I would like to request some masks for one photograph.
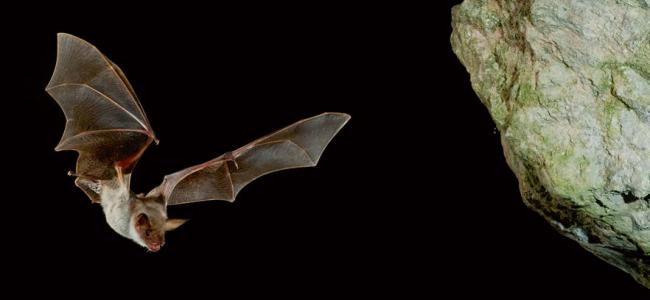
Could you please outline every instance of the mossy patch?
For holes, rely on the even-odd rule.
[[[519,84],[517,91],[517,100],[518,104],[524,106],[539,105],[542,98],[542,94],[538,91],[534,89],[534,88],[531,84],[527,82],[522,82],[524,83]]]
[[[641,47],[636,50],[634,56],[628,61],[627,65],[636,70],[643,76],[647,79],[650,79],[650,35],[644,42]]]

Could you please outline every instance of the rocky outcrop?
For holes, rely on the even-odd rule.
[[[466,0],[452,10],[453,19],[452,48],[471,75],[472,86],[491,115],[500,133],[506,159],[519,180],[522,197],[525,203],[544,217],[559,231],[599,257],[629,273],[640,283],[650,288],[650,0],[580,0],[566,1],[544,0]]]

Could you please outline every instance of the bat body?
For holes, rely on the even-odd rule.
[[[132,87],[119,67],[112,62],[95,47],[87,42],[68,34],[59,34],[56,67],[46,90],[57,102],[66,116],[66,128],[56,150],[73,150],[79,153],[76,169],[71,175],[76,176],[75,184],[94,202],[102,206],[107,222],[117,233],[153,251],[159,251],[165,241],[165,233],[183,224],[185,220],[167,218],[167,206],[211,200],[233,201],[242,188],[257,178],[269,173],[286,169],[316,166],[326,146],[351,117],[345,113],[325,113],[299,121],[280,130],[258,139],[240,148],[203,163],[166,176],[161,184],[146,194],[136,194],[130,190],[131,174],[138,160],[152,142],[158,142],[141,105]]]
[[[165,232],[174,229],[182,224],[185,220],[173,219],[167,219],[166,204],[159,198],[148,198],[136,195],[131,191],[124,181],[120,181],[116,179],[109,180],[101,180],[96,182],[80,179],[76,182],[78,186],[86,186],[93,185],[98,186],[100,201],[107,222],[114,231],[123,236],[132,240],[142,246],[146,247],[151,251],[158,251],[164,243]]]

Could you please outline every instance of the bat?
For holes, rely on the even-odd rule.
[[[55,151],[71,150],[79,152],[75,171],[68,174],[76,177],[75,183],[93,202],[101,205],[108,225],[116,232],[153,252],[159,251],[165,242],[165,233],[182,225],[187,220],[167,218],[167,206],[212,200],[234,201],[241,189],[260,176],[281,170],[316,166],[325,148],[350,118],[348,114],[328,112],[299,121],[239,148],[208,161],[165,176],[161,184],[146,194],[137,194],[130,190],[131,175],[139,159],[151,143],[159,143],[137,96],[122,70],[91,44],[70,34],[59,33],[57,37],[57,56],[55,68],[46,89],[65,113],[66,123],[63,135]]]

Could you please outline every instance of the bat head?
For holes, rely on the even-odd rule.
[[[165,242],[165,232],[176,229],[187,220],[177,219],[168,219],[167,217],[165,204],[157,199],[147,198],[136,198],[133,209],[131,225],[133,223],[131,237],[135,242],[145,247],[150,251],[155,252],[159,251]]]

